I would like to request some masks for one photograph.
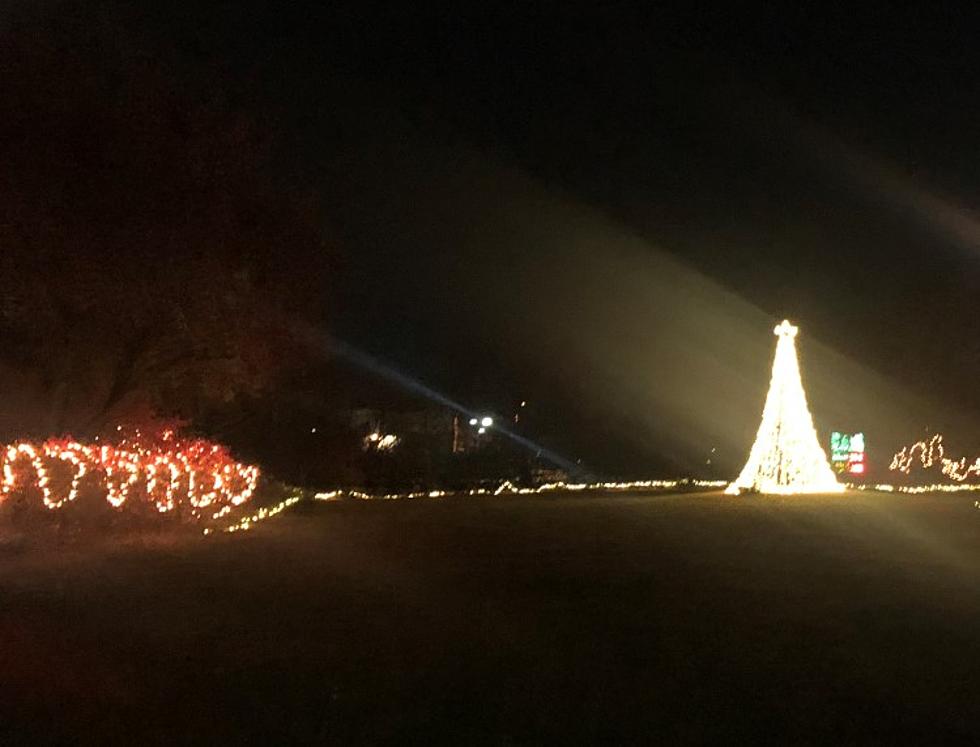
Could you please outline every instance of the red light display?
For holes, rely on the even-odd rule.
[[[45,507],[51,510],[59,509],[75,500],[84,485],[100,491],[113,508],[119,509],[135,496],[150,503],[161,513],[166,513],[181,505],[188,506],[192,515],[199,518],[206,512],[216,519],[249,500],[255,490],[259,476],[259,467],[235,462],[225,447],[203,439],[180,439],[170,430],[155,438],[141,436],[139,432],[114,444],[83,444],[70,439],[54,439],[38,444],[24,442],[0,447],[0,504],[14,492],[37,491]]]

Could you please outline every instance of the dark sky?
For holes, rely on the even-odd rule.
[[[976,20],[948,6],[906,10],[877,5],[861,17],[853,11],[658,12],[614,2],[581,16],[566,5],[455,3],[422,11],[407,4],[241,2],[175,10],[171,4],[106,5],[102,17],[171,62],[175,83],[215,74],[229,97],[262,120],[277,141],[277,178],[315,191],[341,256],[322,279],[332,307],[329,332],[462,402],[503,407],[510,400],[528,399],[537,415],[538,438],[601,471],[640,474],[697,470],[712,447],[731,470],[739,466],[759,421],[774,341],[770,327],[785,315],[798,322],[804,375],[822,441],[831,428],[865,430],[878,461],[928,428],[950,428],[965,448],[978,445],[980,321],[976,312],[980,277],[979,150]],[[52,4],[44,11],[55,19],[66,10]]]

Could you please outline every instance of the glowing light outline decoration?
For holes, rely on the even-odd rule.
[[[761,422],[747,461],[736,480],[729,485],[724,493],[734,495],[747,491],[781,495],[844,492],[845,486],[838,482],[821,446],[811,416],[802,384],[795,344],[798,328],[784,319],[773,331],[778,338],[769,387]]]
[[[909,446],[903,448],[894,455],[889,467],[890,471],[897,471],[909,475],[916,459],[916,454],[923,469],[927,470],[935,464],[939,463],[942,474],[958,482],[963,482],[971,475],[980,475],[980,456],[968,464],[965,457],[955,460],[946,457],[942,434],[936,433],[928,442],[921,440]]]
[[[261,472],[257,466],[234,462],[223,447],[201,439],[178,439],[169,431],[163,434],[161,443],[142,438],[137,430],[134,438],[124,438],[116,444],[85,445],[71,439],[50,439],[39,445],[25,442],[0,447],[0,506],[16,491],[35,489],[40,492],[43,504],[48,510],[57,510],[76,500],[83,478],[92,473],[98,473],[89,480],[98,480],[104,489],[104,499],[115,509],[121,509],[130,499],[130,495],[144,477],[143,493],[161,514],[171,512],[179,505],[189,505],[191,515],[202,519],[204,509],[214,506],[219,508],[210,518],[217,519],[249,500],[256,489]],[[52,488],[49,465],[53,460],[71,463],[74,471],[67,489],[60,495]],[[198,485],[208,485],[208,492],[200,493]],[[33,481],[28,477],[33,470]]]

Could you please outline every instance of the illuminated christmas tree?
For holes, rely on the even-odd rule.
[[[795,344],[798,329],[785,320],[773,330],[778,338],[769,389],[759,429],[748,459],[738,478],[727,488],[726,493],[735,494],[745,491],[780,494],[842,492],[845,486],[838,483],[818,440],[802,384]]]

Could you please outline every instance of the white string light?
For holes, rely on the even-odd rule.
[[[603,491],[614,492],[645,491],[652,489],[666,490],[686,487],[707,488],[718,488],[726,486],[728,481],[715,481],[690,479],[620,482],[574,483],[557,482],[544,484],[536,487],[519,487],[506,480],[495,488],[478,488],[462,491],[450,491],[440,490],[382,494],[370,494],[354,490],[335,490],[327,492],[316,493],[313,499],[321,501],[334,501],[347,497],[360,500],[397,500],[419,498],[431,498],[471,496],[529,495],[557,492]]]
[[[241,531],[248,531],[256,524],[273,517],[299,502],[304,497],[300,492],[285,499],[274,506],[261,508],[232,525],[223,529],[224,533],[233,533]],[[208,535],[212,533],[211,528],[204,528],[203,534]]]
[[[875,492],[895,492],[916,495],[930,493],[949,493],[976,492],[980,491],[980,484],[974,483],[959,483],[955,484],[941,483],[918,486],[897,486],[889,484],[873,484],[847,485],[851,488]]]
[[[980,456],[970,463],[964,457],[957,460],[946,458],[942,434],[936,434],[927,442],[923,440],[903,448],[895,454],[888,469],[909,475],[917,460],[923,469],[928,469],[939,463],[942,474],[958,482],[962,482],[972,475],[980,475]]]

